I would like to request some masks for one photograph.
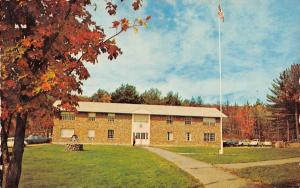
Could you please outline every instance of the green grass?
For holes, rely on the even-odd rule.
[[[251,179],[255,181],[259,181],[265,184],[271,184],[273,188],[274,187],[285,187],[283,188],[290,187],[300,187],[300,163],[291,163],[287,164],[281,165],[276,165],[260,167],[254,167],[237,170],[234,171],[237,175],[242,177]]]
[[[201,187],[202,185],[196,180],[172,164],[152,153],[140,147],[118,146],[98,146],[84,145],[85,152],[68,152],[64,151],[64,146],[56,145],[46,145],[25,148],[23,163],[23,168],[20,187],[36,188],[37,187],[126,187]]]
[[[187,156],[193,158],[197,160],[203,161],[214,164],[238,163],[249,162],[269,160],[296,157],[300,157],[300,149],[294,148],[244,148],[232,147],[224,148],[224,154],[219,156],[218,152],[218,148],[198,147],[161,147],[164,149],[178,153],[183,153]]]

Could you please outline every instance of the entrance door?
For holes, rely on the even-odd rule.
[[[150,143],[150,117],[149,115],[135,114],[133,115],[132,134],[132,143],[135,139],[135,144],[138,145],[149,145]]]
[[[135,132],[134,131],[133,136],[135,139],[136,144],[139,145],[148,145],[149,143],[149,133],[147,132]]]

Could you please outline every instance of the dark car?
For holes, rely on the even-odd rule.
[[[223,146],[226,147],[237,146],[238,145],[238,141],[236,140],[224,140],[223,142]]]
[[[51,139],[45,136],[31,135],[29,136],[24,140],[29,144],[37,144],[44,143],[48,143],[52,140]]]

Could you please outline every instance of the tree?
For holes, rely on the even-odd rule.
[[[96,102],[101,102],[110,103],[111,101],[111,96],[106,90],[102,89],[98,89],[98,91],[94,94],[91,96],[91,101]]]
[[[80,96],[76,96],[78,97],[78,101],[86,101],[87,102],[92,101],[91,97],[82,95],[78,95]]]
[[[161,94],[162,95],[161,91],[156,88],[152,88],[148,90],[146,90],[143,94],[142,92],[141,97],[142,103],[147,104],[158,105],[162,104],[162,98]]]
[[[139,95],[139,94],[136,89],[136,87],[128,84],[123,84],[118,88],[111,94],[112,102],[113,103],[125,103],[140,104],[141,102]]]
[[[279,76],[279,78],[275,79],[271,89],[270,88],[271,94],[266,96],[268,100],[270,108],[272,108],[274,113],[277,118],[274,119],[282,124],[286,122],[289,127],[289,121],[294,121],[295,133],[296,139],[299,139],[299,120],[300,98],[300,64],[292,64],[291,67],[283,71]]]
[[[183,103],[182,102],[181,98],[178,93],[174,93],[171,91],[167,93],[166,98],[165,96],[163,100],[164,104],[169,105],[175,106],[179,106]]]
[[[41,109],[56,110],[53,106],[54,101],[59,100],[62,102],[58,107],[69,110],[74,110],[78,99],[76,95],[82,93],[82,80],[89,78],[89,73],[84,64],[87,63],[97,63],[97,56],[106,54],[109,60],[117,58],[122,52],[115,42],[114,37],[126,31],[130,28],[134,28],[145,25],[150,18],[140,19],[136,19],[130,24],[128,19],[124,18],[114,21],[112,27],[116,29],[116,34],[112,36],[108,36],[104,33],[104,29],[97,25],[91,18],[91,14],[87,11],[87,6],[91,6],[90,0],[72,0],[68,1],[64,0],[52,1],[45,0],[37,1],[13,1],[0,0],[0,48],[1,76],[0,80],[1,88],[0,92],[1,98],[1,149],[3,156],[3,175],[2,188],[11,188],[18,187],[21,171],[24,147],[23,145],[25,134],[27,119],[38,113]],[[7,139],[11,125],[15,125],[14,136],[14,147],[10,158],[7,146]],[[108,0],[106,8],[108,13],[112,15],[116,14],[117,5],[114,4],[112,0]],[[141,5],[141,0],[134,0],[132,4],[134,10],[137,10]]]

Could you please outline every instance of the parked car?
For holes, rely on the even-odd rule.
[[[250,141],[249,146],[257,146],[261,145],[261,143],[259,139],[254,139]]]
[[[262,141],[262,145],[265,146],[271,147],[272,146],[272,142],[267,140],[266,139],[263,143]]]
[[[25,139],[28,144],[34,144],[47,143],[51,141],[51,138],[49,138],[45,136],[31,135],[30,135]]]
[[[250,140],[248,139],[244,139],[246,140],[241,140],[238,142],[238,146],[249,146],[250,144]]]
[[[7,140],[7,145],[10,149],[11,148],[14,146],[14,137],[9,137]],[[27,141],[24,141],[24,147],[28,144]]]
[[[238,145],[238,141],[236,140],[224,140],[223,142],[223,146],[226,147],[237,146]]]

